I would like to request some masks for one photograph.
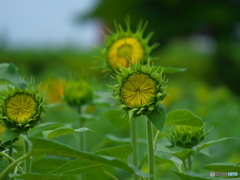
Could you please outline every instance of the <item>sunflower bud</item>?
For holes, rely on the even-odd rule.
[[[44,112],[43,99],[43,95],[32,89],[26,89],[22,90],[17,88],[11,88],[9,87],[7,91],[5,91],[3,96],[2,98],[1,107],[2,115],[0,118],[0,120],[3,120],[6,125],[6,127],[12,130],[15,130],[20,132],[28,130],[30,128],[34,127],[36,123],[40,120],[41,116]]]
[[[149,47],[148,43],[152,35],[152,33],[145,37],[144,39],[143,34],[147,25],[147,23],[143,24],[144,23],[140,22],[135,32],[132,31],[130,27],[130,20],[126,18],[126,29],[123,29],[121,25],[116,23],[115,24],[115,33],[109,31],[110,35],[105,35],[105,41],[104,48],[99,50],[102,54],[102,58],[106,64],[111,69],[119,71],[120,70],[120,66],[127,68],[129,68],[132,63],[134,64],[138,61],[139,61],[145,64],[147,59],[151,59],[150,54],[152,50],[158,46],[157,44],[154,44],[150,46]]]
[[[156,108],[159,103],[166,97],[165,90],[165,81],[162,76],[162,69],[160,72],[158,67],[157,69],[149,64],[143,65],[138,61],[135,66],[133,63],[129,69],[122,67],[120,72],[117,72],[115,79],[117,84],[111,87],[113,94],[112,94],[117,101],[117,105],[123,110],[128,112],[130,119],[132,115],[133,116],[145,115]]]
[[[63,97],[66,102],[71,106],[75,107],[79,107],[90,102],[93,98],[93,93],[90,86],[86,81],[80,80],[73,80],[67,82],[64,87],[64,93]]]
[[[177,126],[173,126],[167,129],[167,131],[166,135],[169,140],[174,146],[178,146],[184,148],[191,148],[195,146],[205,138],[207,133],[205,132],[205,128],[203,127],[195,127],[189,126],[175,125]]]

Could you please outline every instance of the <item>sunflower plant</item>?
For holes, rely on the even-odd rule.
[[[112,96],[115,98],[120,109],[124,110],[128,115],[131,122],[131,128],[132,144],[134,148],[133,161],[134,165],[138,165],[137,158],[138,160],[137,145],[137,137],[135,117],[143,115],[146,116],[146,121],[148,142],[149,164],[149,173],[154,176],[155,172],[154,152],[153,141],[153,135],[152,124],[160,131],[162,130],[164,122],[165,116],[165,110],[164,105],[160,103],[166,96],[165,90],[166,86],[166,81],[163,76],[162,71],[163,73],[163,68],[156,68],[148,62],[145,66],[139,61],[135,64],[131,64],[130,68],[121,67],[119,72],[116,72],[115,80],[116,84],[110,88],[113,90]],[[139,179],[136,176],[135,179]]]

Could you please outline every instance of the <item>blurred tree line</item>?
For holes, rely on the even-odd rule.
[[[239,95],[239,83],[237,83],[235,79],[240,76],[240,0],[173,0],[123,0],[119,1],[113,0],[102,0],[91,13],[83,17],[78,16],[78,21],[80,21],[95,18],[100,18],[107,27],[113,30],[113,24],[114,20],[122,24],[123,24],[125,18],[129,15],[131,19],[131,24],[134,28],[139,22],[139,20],[148,21],[147,31],[154,31],[152,42],[160,42],[161,47],[156,49],[159,51],[165,47],[173,37],[179,37],[186,38],[193,35],[198,35],[209,38],[214,41],[215,46],[210,63],[212,67],[206,79],[209,83],[214,85],[219,84],[224,84],[230,87],[232,91]]]

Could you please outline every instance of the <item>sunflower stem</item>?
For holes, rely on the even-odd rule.
[[[78,147],[80,151],[84,151],[88,150],[86,148],[86,136],[85,132],[81,132],[80,134],[79,132],[78,141]],[[80,128],[84,127],[84,121],[80,118],[79,117],[78,124],[78,128]],[[77,108],[78,115],[80,116],[82,112],[82,110],[81,106]]]
[[[138,136],[137,131],[137,125],[136,120],[135,118],[131,118],[131,124],[130,128],[132,129],[130,129],[131,135],[131,141],[133,148],[132,161],[134,166],[138,167],[138,145],[137,140]],[[134,180],[138,180],[139,179],[137,175],[132,175],[134,176]]]
[[[86,136],[85,132],[80,132],[78,136],[77,135],[77,139],[78,149],[81,151],[86,151]],[[78,128],[80,128],[84,127],[84,121],[80,118],[82,117],[79,117],[78,122]],[[82,108],[80,105],[77,109],[77,112],[79,116],[82,114]],[[85,179],[85,176],[82,172],[80,175],[80,179],[83,180]]]
[[[31,171],[31,161],[30,157],[27,157],[25,160],[25,173],[30,173]],[[29,143],[28,143],[26,139],[23,139],[24,147],[24,154],[27,155],[29,153],[30,149]],[[28,138],[28,131],[26,131],[25,133],[27,140]]]
[[[147,134],[148,144],[148,163],[149,173],[153,176],[148,179],[150,180],[155,180],[155,159],[154,154],[153,137],[153,131],[151,121],[146,117]]]
[[[11,162],[11,160],[14,160],[13,153],[13,146],[12,148],[13,143],[9,149],[9,153],[8,151],[9,155],[8,159],[9,161],[9,165]],[[10,173],[14,173],[14,169],[13,168],[10,172]],[[11,177],[10,180],[15,180],[15,178],[13,177]]]
[[[27,155],[22,156],[18,159],[15,161],[14,161],[3,170],[0,175],[0,179],[2,179],[7,175],[9,171],[17,165],[18,165],[18,163],[25,159],[30,157],[30,154],[25,154]]]

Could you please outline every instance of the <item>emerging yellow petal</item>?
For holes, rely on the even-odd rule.
[[[31,95],[23,93],[19,93],[9,98],[9,99],[6,103],[6,108],[7,114],[10,119],[19,123],[24,123],[28,121],[36,112],[37,107],[37,103],[36,101]]]
[[[147,105],[153,101],[154,97],[156,97],[156,90],[157,92],[156,82],[151,78],[145,74],[138,73],[132,75],[126,80],[121,88],[121,95],[123,100],[125,104],[132,108],[137,107],[141,107]]]
[[[142,59],[144,54],[142,46],[138,39],[131,37],[127,37],[129,38],[122,38],[113,43],[109,49],[108,54],[108,61],[113,68],[115,69],[119,69],[119,66],[122,66],[129,69],[130,63],[136,64],[136,60],[137,61]]]

